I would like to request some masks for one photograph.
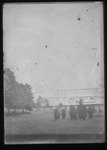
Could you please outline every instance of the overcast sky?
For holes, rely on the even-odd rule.
[[[101,3],[71,3],[31,4],[8,4],[4,5],[3,14],[4,45],[4,48],[3,48],[5,56],[5,67],[7,67],[14,71],[17,81],[21,83],[27,83],[31,85],[35,96],[37,91],[49,91],[59,89],[70,89],[91,88],[95,88],[99,87],[102,83],[103,63],[103,8]]]

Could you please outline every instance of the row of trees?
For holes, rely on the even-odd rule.
[[[6,70],[5,68],[4,77],[4,101],[5,99],[4,103],[5,107],[8,111],[8,113],[10,109],[22,109],[24,112],[24,109],[26,109],[30,111],[30,109],[31,111],[34,104],[33,99],[33,95],[31,91],[31,88],[29,84],[23,85],[25,84],[19,84],[16,80],[14,74],[11,70],[7,68]]]
[[[35,102],[35,106],[38,110],[41,106],[49,107],[49,103],[48,100],[40,96],[37,98],[36,104]]]

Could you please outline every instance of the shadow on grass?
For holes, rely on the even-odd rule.
[[[65,118],[65,119],[60,118],[60,119],[55,120],[54,118],[52,121],[53,122],[57,122],[59,120],[70,120]]]
[[[8,117],[9,116],[20,116],[24,114],[31,114],[31,112],[22,112],[24,113],[20,112],[22,113],[12,112],[14,113],[6,113],[3,115]]]
[[[104,115],[94,115],[94,117],[104,117]]]

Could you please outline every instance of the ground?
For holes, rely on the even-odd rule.
[[[16,134],[21,135],[46,134],[84,134],[104,134],[104,116],[94,116],[92,120],[87,119],[83,121],[78,119],[77,121],[73,120],[70,120],[69,113],[67,113],[66,119],[63,120],[61,117],[60,120],[55,121],[54,119],[53,110],[41,110],[39,111],[34,111],[30,113],[32,114],[25,114],[17,116],[9,116],[5,117],[5,134]]]

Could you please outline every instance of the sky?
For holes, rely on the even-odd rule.
[[[62,89],[71,89],[94,88],[98,88],[103,86],[103,22],[103,7],[102,3],[94,3],[49,3],[41,4],[43,3],[25,4],[4,4],[3,13],[3,41],[4,61],[5,67],[10,68],[14,72],[17,82],[25,84],[27,83],[31,85],[33,94],[35,98],[39,95],[52,95],[52,91]]]

